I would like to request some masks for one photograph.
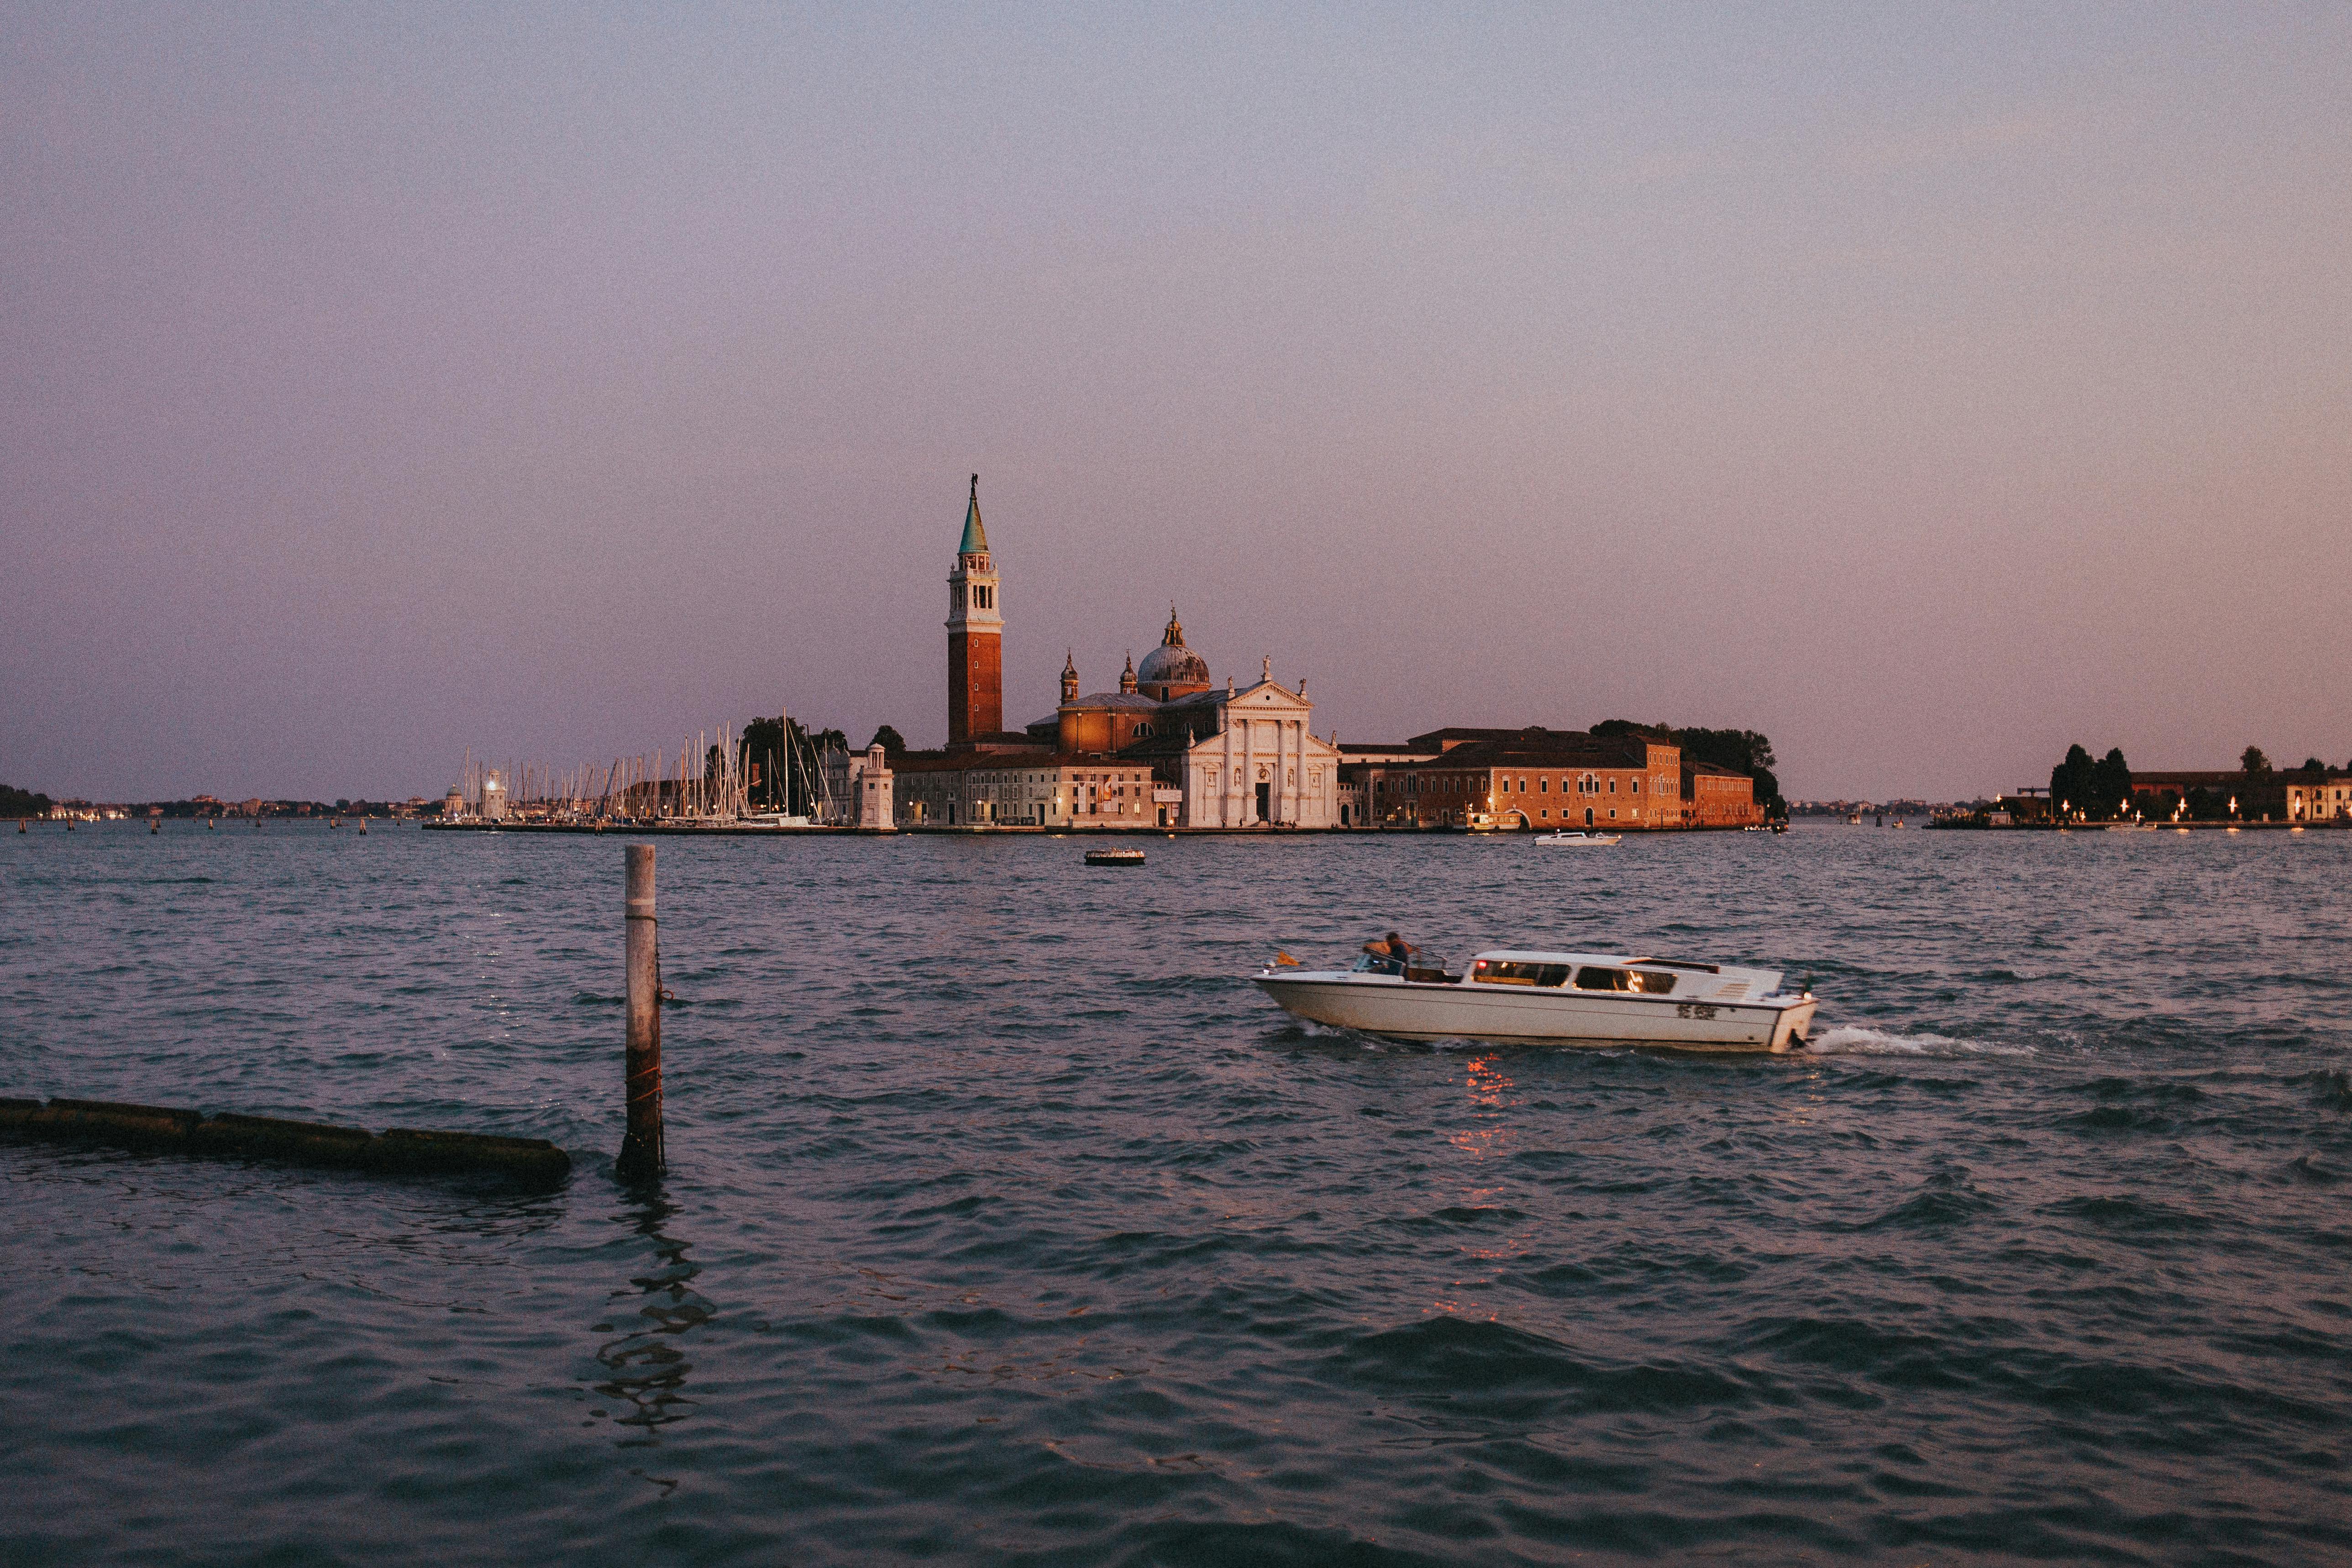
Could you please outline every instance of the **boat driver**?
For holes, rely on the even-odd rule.
[[[1383,971],[1402,976],[1405,973],[1410,955],[1418,950],[1405,942],[1397,932],[1392,930],[1381,940],[1364,944],[1364,951],[1372,955]]]

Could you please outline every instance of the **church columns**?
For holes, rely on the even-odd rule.
[[[1291,769],[1289,761],[1292,739],[1290,721],[1277,721],[1276,740],[1276,787],[1272,793],[1276,803],[1275,818],[1277,822],[1294,821],[1297,814],[1291,797]]]
[[[1235,786],[1234,781],[1236,764],[1234,750],[1234,736],[1230,710],[1220,710],[1223,764],[1219,774],[1217,827],[1231,826],[1232,802]]]

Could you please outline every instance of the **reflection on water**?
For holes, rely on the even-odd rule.
[[[1518,1104],[1517,1086],[1498,1055],[1476,1055],[1466,1061],[1465,1085],[1471,1112],[1470,1124],[1456,1130],[1448,1140],[1459,1151],[1479,1156],[1489,1156],[1506,1153],[1511,1145],[1511,1130],[1505,1114]]]
[[[621,1440],[623,1447],[656,1446],[659,1427],[685,1419],[694,1403],[682,1392],[692,1369],[681,1338],[714,1316],[714,1306],[691,1287],[700,1267],[688,1258],[688,1244],[664,1232],[663,1226],[679,1211],[656,1187],[651,1197],[614,1218],[650,1243],[655,1266],[630,1279],[627,1289],[614,1291],[608,1299],[616,1305],[635,1301],[640,1325],[603,1345],[596,1356],[612,1375],[593,1385],[596,1393],[628,1408],[614,1418],[619,1427],[635,1429]],[[620,1319],[597,1325],[599,1332],[613,1332]]]

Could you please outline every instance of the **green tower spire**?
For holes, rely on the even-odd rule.
[[[989,550],[977,498],[978,474],[971,475],[971,496],[959,553],[965,555],[986,554]]]

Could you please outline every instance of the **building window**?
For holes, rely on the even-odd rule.
[[[1544,778],[1538,778],[1538,792],[1549,792],[1549,779]]]

